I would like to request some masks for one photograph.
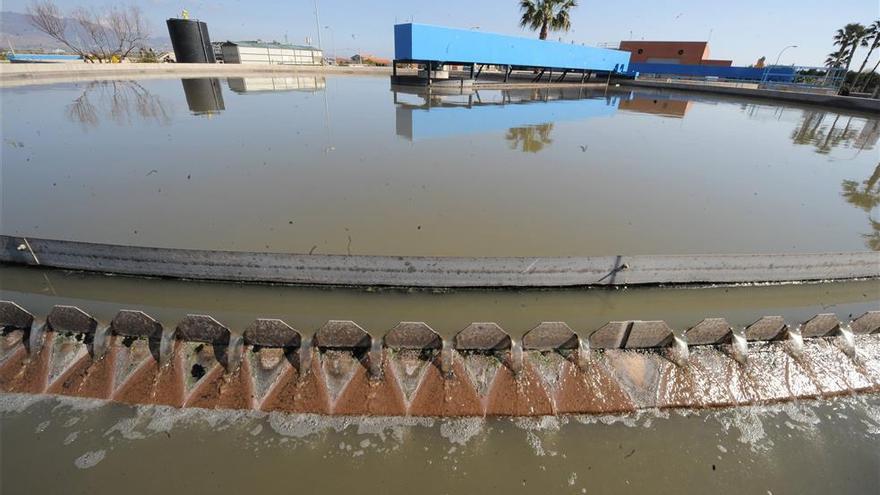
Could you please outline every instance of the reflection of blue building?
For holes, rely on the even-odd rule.
[[[505,130],[517,127],[531,126],[562,121],[575,121],[598,117],[608,117],[616,112],[619,100],[619,95],[600,96],[586,92],[580,87],[536,90],[512,90],[495,92],[501,99],[487,102],[481,101],[480,96],[494,92],[486,91],[477,91],[469,95],[446,98],[429,93],[419,94],[425,103],[419,104],[401,103],[398,99],[399,92],[395,92],[397,134],[410,140],[435,138]]]

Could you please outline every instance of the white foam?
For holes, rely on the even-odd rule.
[[[76,431],[71,433],[67,436],[63,442],[63,445],[69,445],[74,442],[77,438],[79,432]]]
[[[773,446],[773,441],[768,438],[765,432],[761,416],[765,416],[767,412],[765,409],[755,406],[750,406],[722,412],[715,416],[725,431],[727,431],[733,428],[739,431],[738,441],[749,446],[753,452],[765,451]]]
[[[0,414],[17,413],[22,413],[32,405],[41,401],[51,399],[53,396],[43,395],[39,395],[8,393],[0,393]]]
[[[526,437],[527,443],[531,446],[536,456],[542,457],[548,455],[544,448],[541,439],[532,431],[526,431]]]
[[[433,418],[409,417],[364,417],[360,418],[351,418],[353,422],[357,424],[357,433],[378,436],[383,442],[386,441],[386,437],[389,433],[391,438],[399,443],[403,441],[408,430],[416,426],[429,427],[433,426],[434,422]]]
[[[344,429],[345,423],[336,418],[331,418],[313,414],[303,414],[291,415],[275,412],[269,413],[269,426],[277,433],[284,436],[296,438],[304,438],[321,433],[332,427]]]
[[[465,418],[445,420],[440,423],[440,435],[452,443],[458,444],[464,446],[475,436],[483,432],[486,422],[484,418],[481,417]]]
[[[862,421],[866,428],[866,432],[871,435],[880,435],[880,405],[873,405],[864,403],[860,406],[868,420]]]
[[[88,469],[93,467],[103,460],[106,455],[106,451],[102,449],[102,450],[89,451],[77,458],[74,463],[78,469]]]

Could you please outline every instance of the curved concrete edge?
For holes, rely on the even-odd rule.
[[[623,86],[627,87],[675,89],[683,91],[700,92],[736,96],[743,96],[780,101],[802,103],[848,110],[854,110],[875,113],[880,111],[880,100],[866,98],[796,92],[765,89],[739,88],[706,84],[641,80],[620,80],[616,82]]]
[[[114,245],[6,236],[0,236],[0,262],[15,264],[141,276],[261,283],[277,283],[310,285],[448,288],[513,288],[690,284],[771,283],[852,279],[880,277],[880,252],[802,254],[658,255],[534,258],[530,257],[488,257],[484,258],[320,255],[194,250]]]
[[[368,66],[361,67],[339,66],[310,66],[267,64],[209,64],[139,63],[105,64],[68,63],[66,64],[0,64],[0,88],[92,80],[117,79],[181,78],[212,77],[216,78],[276,75],[277,77],[303,75],[330,75],[334,74],[386,76],[391,74],[391,68]]]

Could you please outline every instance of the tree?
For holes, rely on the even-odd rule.
[[[577,7],[577,0],[520,0],[519,4],[522,15],[520,23],[521,27],[533,30],[539,30],[539,39],[546,40],[550,30],[559,31],[567,31],[571,28],[570,15],[570,10]]]
[[[857,73],[856,79],[853,84],[855,88],[874,50],[880,47],[880,20],[876,20],[867,27],[868,35],[864,41],[869,44],[869,49]]]
[[[864,79],[864,83],[860,89],[861,92],[866,92],[872,80],[876,78],[875,74],[880,66],[880,59],[878,59],[873,68],[866,76]],[[880,89],[880,83],[878,83],[876,87],[878,91]]]
[[[862,46],[869,46],[869,49],[858,71],[858,74],[862,72],[867,64],[874,50],[880,47],[880,20],[876,20],[866,28],[866,35]]]
[[[834,37],[834,44],[842,49],[846,50],[846,57],[845,72],[848,72],[857,48],[860,46],[868,46],[867,38],[869,34],[868,28],[859,23],[849,23],[842,29],[838,29]]]
[[[828,55],[825,61],[825,66],[829,68],[839,68],[842,62],[848,55],[848,50],[842,47],[837,50],[829,54]]]
[[[80,7],[74,9],[66,16],[52,0],[35,0],[27,9],[31,24],[89,62],[106,62],[114,59],[123,60],[134,50],[143,46],[149,36],[149,28],[138,7],[132,6],[125,8],[114,6],[102,11]],[[69,20],[73,21],[71,26],[67,24]]]

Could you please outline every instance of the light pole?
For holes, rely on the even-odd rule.
[[[321,35],[321,27],[319,17],[319,11],[318,0],[314,0],[315,10],[315,16],[317,32],[317,36],[318,46],[319,50],[322,50]]]
[[[329,30],[331,35],[331,44],[333,55],[333,65],[336,65],[337,57],[335,42],[335,33],[331,26],[328,25],[324,28]]]
[[[788,45],[781,50],[778,55],[776,61],[773,65],[778,65],[779,62],[782,54],[788,49],[791,48],[796,48],[799,46],[795,45]]]

